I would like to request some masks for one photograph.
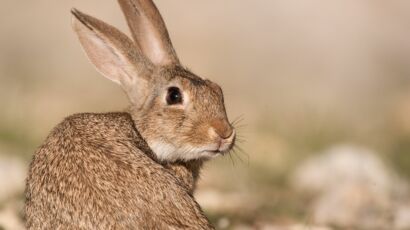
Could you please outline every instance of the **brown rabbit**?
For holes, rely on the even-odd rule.
[[[88,57],[102,75],[119,84],[129,97],[131,104],[127,112],[99,114],[79,114],[68,117],[54,129],[34,155],[27,180],[25,210],[27,229],[213,229],[192,195],[202,162],[215,156],[224,154],[231,149],[235,141],[235,131],[229,122],[225,111],[222,91],[218,85],[195,75],[181,66],[172,45],[164,23],[152,0],[118,0],[130,26],[134,38],[134,42],[121,32],[101,21],[73,9],[73,27]]]

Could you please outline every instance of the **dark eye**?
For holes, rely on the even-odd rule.
[[[177,87],[169,87],[168,90],[166,100],[168,105],[172,105],[181,104],[183,100],[181,92],[179,88]]]

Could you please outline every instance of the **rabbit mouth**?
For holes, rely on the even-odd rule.
[[[217,155],[219,154],[222,155],[227,151],[223,151],[225,150],[220,147],[222,146],[220,146],[213,148],[205,149],[199,153],[203,153],[216,156]]]
[[[202,153],[206,153],[212,157],[222,156],[229,152],[229,150],[222,150],[219,149],[215,150],[207,150],[202,152]]]
[[[218,149],[214,150],[207,150],[202,152],[207,152],[215,155],[219,154],[223,154],[223,152]]]
[[[232,149],[234,145],[234,141],[233,141],[229,143],[219,143],[219,144],[218,148],[202,151],[205,152],[206,152],[217,155],[219,154],[223,155],[227,153]]]

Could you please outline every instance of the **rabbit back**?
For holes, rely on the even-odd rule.
[[[188,189],[164,167],[152,159],[153,154],[144,140],[135,128],[131,116],[127,113],[109,113],[105,114],[77,114],[66,119],[55,128],[35,154],[31,163],[27,180],[25,214],[28,229],[156,229],[174,228],[179,229],[208,229],[212,228]]]

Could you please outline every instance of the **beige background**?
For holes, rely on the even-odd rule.
[[[402,178],[410,178],[410,90],[410,2],[403,0],[382,1],[378,0],[335,0],[331,1],[319,0],[300,1],[294,0],[208,0],[174,1],[156,0],[157,4],[167,24],[175,47],[182,62],[195,73],[219,83],[224,88],[228,113],[232,120],[243,115],[241,134],[247,142],[239,143],[245,153],[238,153],[231,158],[225,157],[209,163],[204,172],[198,196],[214,222],[234,228],[236,223],[254,226],[262,223],[290,223],[305,222],[310,211],[303,207],[306,200],[291,188],[288,179],[300,162],[314,154],[340,144],[355,145],[373,150],[389,168]],[[79,0],[65,1],[38,0],[34,1],[16,0],[0,0],[0,156],[16,157],[27,165],[34,150],[40,144],[52,127],[70,113],[120,111],[127,105],[126,97],[117,86],[99,75],[85,57],[70,25],[70,8],[75,7],[114,25],[128,33],[125,22],[116,1]],[[224,206],[228,199],[234,208]]]

